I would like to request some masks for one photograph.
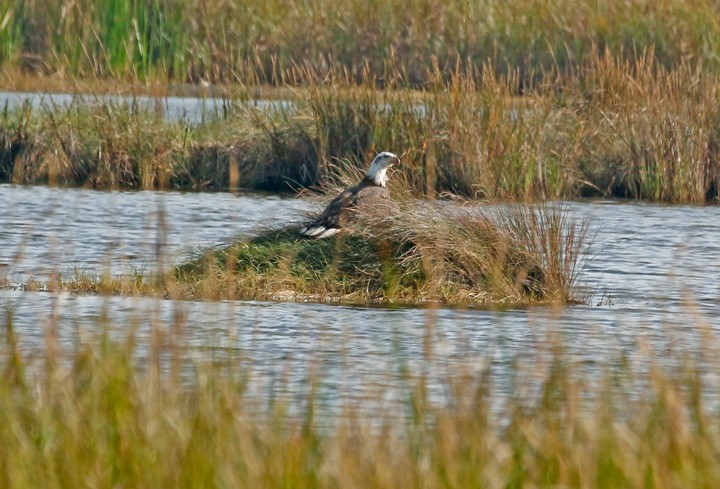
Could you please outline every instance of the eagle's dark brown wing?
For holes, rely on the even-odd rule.
[[[309,237],[322,238],[332,236],[349,223],[357,218],[359,213],[384,212],[397,212],[398,206],[391,198],[387,188],[374,185],[359,184],[342,192],[331,201],[323,212],[311,223],[299,232]]]
[[[319,216],[305,228],[301,229],[300,233],[310,237],[315,237],[319,238],[331,236],[339,231],[342,225],[341,222],[343,220],[348,209],[354,205],[356,195],[360,187],[352,187],[342,192],[333,199]]]

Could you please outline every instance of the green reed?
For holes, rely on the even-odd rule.
[[[405,82],[420,86],[429,81],[428,70],[435,65],[447,76],[459,65],[489,63],[502,73],[518,69],[524,84],[535,79],[537,74],[556,68],[570,74],[594,49],[607,49],[632,61],[649,47],[655,50],[660,64],[671,67],[689,58],[715,71],[719,66],[720,26],[714,21],[716,6],[712,0],[610,1],[535,0],[531,2],[490,0],[479,2],[425,0],[351,1],[339,3],[328,0],[272,0],[259,4],[251,0],[227,2],[219,0],[173,0],[31,1],[3,0],[0,4],[0,51],[2,64],[44,72],[64,72],[75,76],[134,77],[197,81],[202,78],[215,81],[256,80],[284,84],[288,68],[306,66],[322,71],[337,66],[361,80],[363,69],[386,81],[398,73]]]

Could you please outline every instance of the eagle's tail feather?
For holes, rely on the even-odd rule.
[[[300,234],[311,237],[319,239],[329,237],[334,235],[339,232],[339,228],[328,228],[324,226],[316,226],[312,227],[307,227],[300,230]]]

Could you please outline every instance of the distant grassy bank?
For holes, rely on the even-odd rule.
[[[514,95],[522,81],[515,75],[497,76],[489,69],[481,73],[457,71],[449,83],[439,75],[428,90],[379,90],[369,77],[360,88],[348,79],[323,80],[303,69],[294,73],[304,78],[304,89],[285,88],[289,103],[264,111],[246,102],[250,89],[239,87],[235,98],[228,99],[221,119],[197,125],[165,122],[160,113],[129,103],[98,102],[54,110],[30,109],[0,113],[0,181],[116,188],[224,189],[241,187],[271,190],[288,190],[316,186],[330,186],[356,178],[377,150],[404,152],[403,163],[394,170],[389,185],[398,194],[433,196],[447,192],[475,198],[525,201],[600,196],[645,199],[670,202],[717,203],[720,186],[720,101],[718,77],[687,63],[667,70],[659,65],[651,52],[631,64],[608,54],[596,56],[582,66],[574,77],[561,77],[527,90],[521,98]]]
[[[339,412],[328,415],[321,390],[324,382],[353,371],[353,355],[343,356],[350,346],[329,327],[327,336],[314,339],[324,348],[336,348],[342,361],[328,365],[315,358],[308,359],[308,378],[298,379],[279,358],[276,376],[255,371],[231,348],[192,348],[191,340],[203,342],[182,312],[169,324],[147,318],[153,332],[135,335],[136,320],[113,326],[100,312],[96,323],[84,323],[68,344],[57,339],[57,317],[47,322],[42,351],[27,355],[22,351],[23,333],[15,330],[11,314],[0,321],[0,485],[13,488],[148,487],[467,488],[565,487],[570,488],[659,488],[718,487],[720,475],[716,461],[720,446],[717,406],[717,338],[707,333],[700,350],[692,355],[665,348],[660,356],[644,347],[629,353],[617,350],[609,365],[592,364],[590,376],[587,357],[575,358],[565,352],[560,338],[552,344],[539,343],[537,355],[526,355],[502,369],[493,350],[469,365],[456,358],[443,369],[438,381],[429,380],[424,367],[409,369],[405,352],[399,348],[397,358],[387,358],[389,389],[380,377],[351,379],[361,395],[340,402]],[[432,317],[429,313],[423,359],[431,363],[435,354]],[[223,346],[238,324],[226,331],[218,324]],[[677,325],[677,334],[684,334],[688,324]],[[258,389],[269,399],[257,399]]]
[[[592,51],[606,49],[632,62],[647,49],[654,49],[660,64],[670,68],[688,60],[714,72],[720,67],[720,25],[717,21],[717,3],[712,0],[626,0],[531,0],[444,1],[436,0],[351,0],[346,2],[281,0],[264,1],[180,0],[78,0],[4,0],[0,2],[0,64],[43,74],[64,73],[74,76],[131,79],[157,78],[164,80],[284,84],[288,68],[304,66],[321,73],[341,70],[359,81],[368,73],[385,83],[400,76],[403,82],[418,86],[429,82],[429,68],[436,67],[448,78],[458,65],[488,63],[502,73],[518,70],[523,84],[536,79],[541,73],[556,70],[570,75]]]

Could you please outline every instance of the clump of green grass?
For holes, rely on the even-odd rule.
[[[86,104],[78,102],[66,108],[24,110],[20,126],[14,123],[14,114],[5,114],[3,124],[10,140],[6,143],[1,165],[5,179],[20,183],[47,183],[55,185],[81,185],[102,188],[152,188],[167,187],[172,172],[173,154],[178,147],[182,147],[181,130],[169,124],[164,124],[159,114],[125,103],[99,101]]]
[[[26,108],[19,112],[6,111],[0,121],[0,181],[9,182],[102,188],[118,188],[218,190],[238,187],[274,190],[287,190],[294,187],[315,185],[319,181],[315,139],[300,119],[280,126],[274,114],[256,115],[252,109],[238,108],[236,115],[221,122],[207,122],[199,127],[185,123],[166,122],[160,112],[138,106],[133,101],[119,102],[102,99],[88,104],[78,100],[66,108]]]
[[[196,147],[201,151],[206,151],[209,147],[213,152],[217,147],[226,152],[231,167],[237,168],[237,186],[263,190],[287,190],[315,185],[322,179],[318,155],[318,142],[314,128],[305,114],[300,114],[292,107],[281,109],[271,109],[264,113],[250,107],[238,107],[230,118],[216,124],[227,125],[223,130],[225,135],[218,138],[212,127],[207,130],[201,129]],[[191,155],[189,161],[198,160]],[[228,142],[232,146],[227,150]],[[190,176],[196,177],[191,171]]]
[[[267,231],[254,238],[217,250],[178,268],[177,279],[181,295],[218,298],[288,299],[321,301],[472,304],[481,305],[523,304],[542,302],[571,302],[575,300],[573,286],[580,270],[579,261],[584,248],[585,225],[568,217],[561,209],[542,208],[504,210],[492,216],[480,209],[416,204],[397,216],[368,216],[344,233],[327,239],[315,240],[302,237],[295,227]]]
[[[51,292],[64,291],[79,294],[119,295],[132,296],[148,296],[163,297],[163,291],[161,287],[162,281],[156,277],[154,281],[152,276],[140,270],[135,270],[129,274],[122,274],[114,276],[108,273],[94,275],[82,270],[75,270],[71,276],[65,276],[61,274],[53,274],[45,284],[43,288]]]

